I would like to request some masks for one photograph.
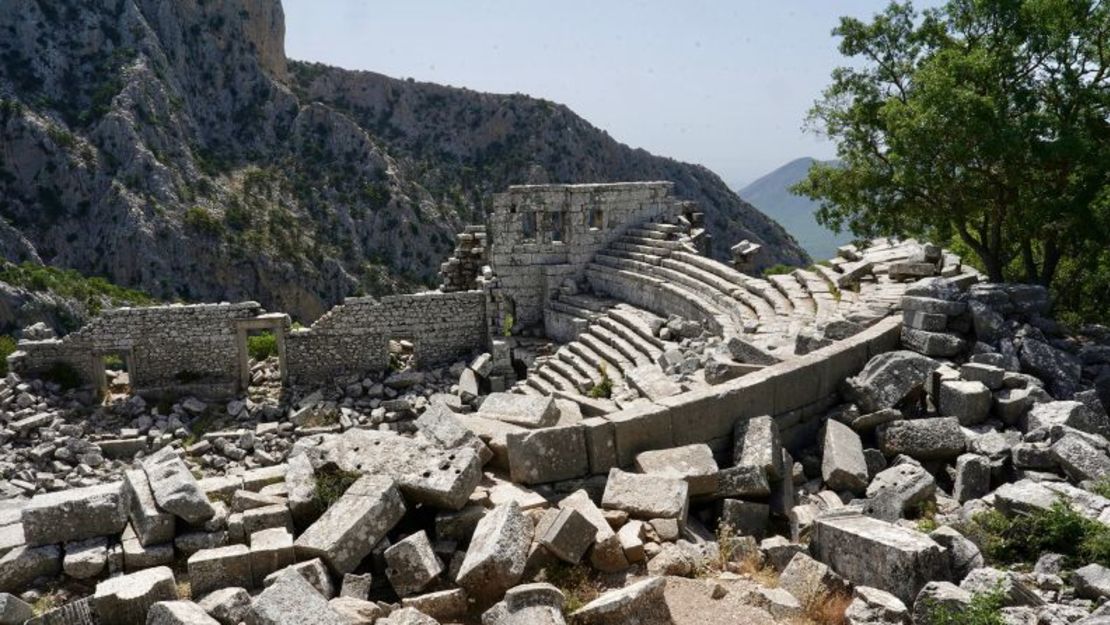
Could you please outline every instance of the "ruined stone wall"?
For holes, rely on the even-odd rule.
[[[337,375],[382,371],[388,367],[388,341],[404,339],[413,342],[415,363],[419,367],[432,367],[450,363],[475,351],[485,349],[488,343],[485,300],[487,295],[480,290],[450,293],[432,292],[376,298],[349,298],[319,319],[310,328],[293,331],[287,338],[287,361],[291,380],[298,382],[326,380]]]
[[[236,336],[236,321],[253,318],[262,311],[257,301],[235,304],[181,305],[108,310],[85,326],[61,339],[20,343],[19,367],[25,372],[42,374],[61,361],[73,367],[86,384],[98,384],[103,371],[103,358],[107,355],[119,355],[126,360],[133,388],[154,389],[195,385],[233,389],[238,383],[240,372],[239,347]]]
[[[646,221],[680,213],[681,203],[671,197],[672,182],[636,182],[631,183],[564,185],[531,185],[510,187],[508,191],[494,196],[492,212],[489,216],[490,260],[496,271],[502,293],[512,301],[513,315],[518,328],[543,322],[545,299],[567,278],[578,280],[595,253],[606,246],[628,229]]]

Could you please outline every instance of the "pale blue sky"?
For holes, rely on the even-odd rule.
[[[563,0],[542,2],[530,0],[283,0],[286,17],[286,49],[289,57],[492,92],[518,92],[561,102],[623,143],[677,159],[705,164],[736,188],[799,156],[832,157],[832,145],[801,130],[805,113],[828,81],[831,69],[842,62],[830,33],[840,15],[870,16],[887,4],[886,0]]]

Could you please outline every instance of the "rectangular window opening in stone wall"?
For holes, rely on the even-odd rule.
[[[388,342],[388,350],[389,354],[388,369],[392,372],[398,372],[417,367],[416,358],[416,345],[414,337],[391,337]]]
[[[110,402],[117,398],[126,398],[132,394],[133,360],[130,350],[116,350],[99,354],[99,368],[98,373],[101,379],[99,386],[106,402]]]
[[[526,211],[521,214],[522,226],[522,235],[524,240],[529,241],[533,241],[536,239],[537,231],[537,224],[536,213],[533,211]]]
[[[587,214],[587,226],[591,229],[596,230],[600,230],[604,228],[604,223],[603,212],[601,208],[595,207],[589,210]]]
[[[565,242],[567,233],[565,227],[565,213],[561,211],[555,211],[547,214],[549,215],[549,229],[551,236],[551,241],[556,242]]]

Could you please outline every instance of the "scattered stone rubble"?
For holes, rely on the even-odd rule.
[[[215,403],[192,397],[157,406],[136,395],[97,401],[90,393],[11,373],[0,385],[4,445],[0,474],[0,623],[160,624],[591,625],[692,623],[707,613],[739,613],[768,622],[810,618],[821,605],[843,605],[850,625],[930,625],[940,605],[962,610],[983,593],[999,592],[1006,623],[1099,625],[1110,621],[1110,570],[1102,563],[1077,563],[1044,553],[1031,571],[993,567],[968,524],[985,511],[1022,516],[1063,503],[1094,523],[1110,524],[1110,500],[1097,493],[1110,477],[1110,330],[1091,326],[1070,334],[1050,318],[1049,296],[1037,286],[984,284],[933,245],[880,245],[869,251],[845,247],[826,280],[899,294],[895,304],[837,319],[828,318],[814,345],[793,330],[775,351],[771,332],[722,333],[694,315],[649,316],[614,306],[592,320],[609,332],[627,394],[599,397],[512,383],[537,343],[502,336],[486,352],[446,368],[339,377],[324,386],[283,386],[264,364],[252,369],[271,390]],[[467,289],[473,269],[462,254],[443,269]],[[478,259],[484,240],[473,235],[467,252]],[[726,373],[711,382],[713,361]]]

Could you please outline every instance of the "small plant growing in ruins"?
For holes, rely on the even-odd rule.
[[[347,471],[333,465],[328,465],[315,472],[315,502],[320,512],[325,511],[340,498],[353,483],[360,477],[358,473]]]
[[[270,357],[277,355],[277,343],[276,336],[271,332],[268,331],[247,337],[247,347],[249,356],[253,359],[257,361],[265,360]]]
[[[566,600],[563,607],[564,613],[569,614],[577,610],[597,598],[602,593],[603,589],[601,584],[592,568],[587,565],[581,564],[572,565],[560,562],[544,569],[543,574],[544,580],[560,589],[564,593]]]
[[[1110,476],[1106,476],[1094,482],[1090,489],[1090,491],[1102,497],[1110,499]],[[2,354],[1,350],[0,354]]]
[[[791,266],[783,264],[776,264],[763,270],[763,276],[766,277],[776,275],[783,275],[791,273],[795,268]]]
[[[608,375],[606,365],[603,363],[598,365],[598,371],[600,379],[589,391],[589,396],[596,399],[601,398],[610,398],[612,393],[612,388],[613,384],[611,379]]]
[[[986,593],[978,593],[973,596],[969,605],[956,607],[930,602],[925,609],[929,625],[1003,625],[1007,622],[1003,617],[1000,610],[1005,604],[1005,593],[1000,589],[996,589]]]
[[[17,343],[13,338],[7,335],[0,335],[0,376],[6,376],[8,372],[8,367],[6,357],[15,352],[17,348]]]
[[[851,594],[846,591],[834,591],[819,594],[804,606],[804,612],[809,621],[815,625],[848,625],[845,613],[852,600]]]
[[[975,516],[972,522],[957,528],[977,544],[990,563],[1007,564],[1034,562],[1042,553],[1050,552],[1062,554],[1074,564],[1098,563],[1110,567],[1110,527],[1080,514],[1064,501],[1057,501],[1050,509],[1008,516],[996,510],[984,512]]]
[[[918,505],[916,509],[917,523],[917,528],[919,532],[928,533],[934,531],[939,525],[935,518],[938,511],[935,500],[930,499],[925,501]]]
[[[505,337],[512,337],[512,329],[515,324],[515,319],[512,314],[508,314],[503,318],[502,323],[502,335]]]

